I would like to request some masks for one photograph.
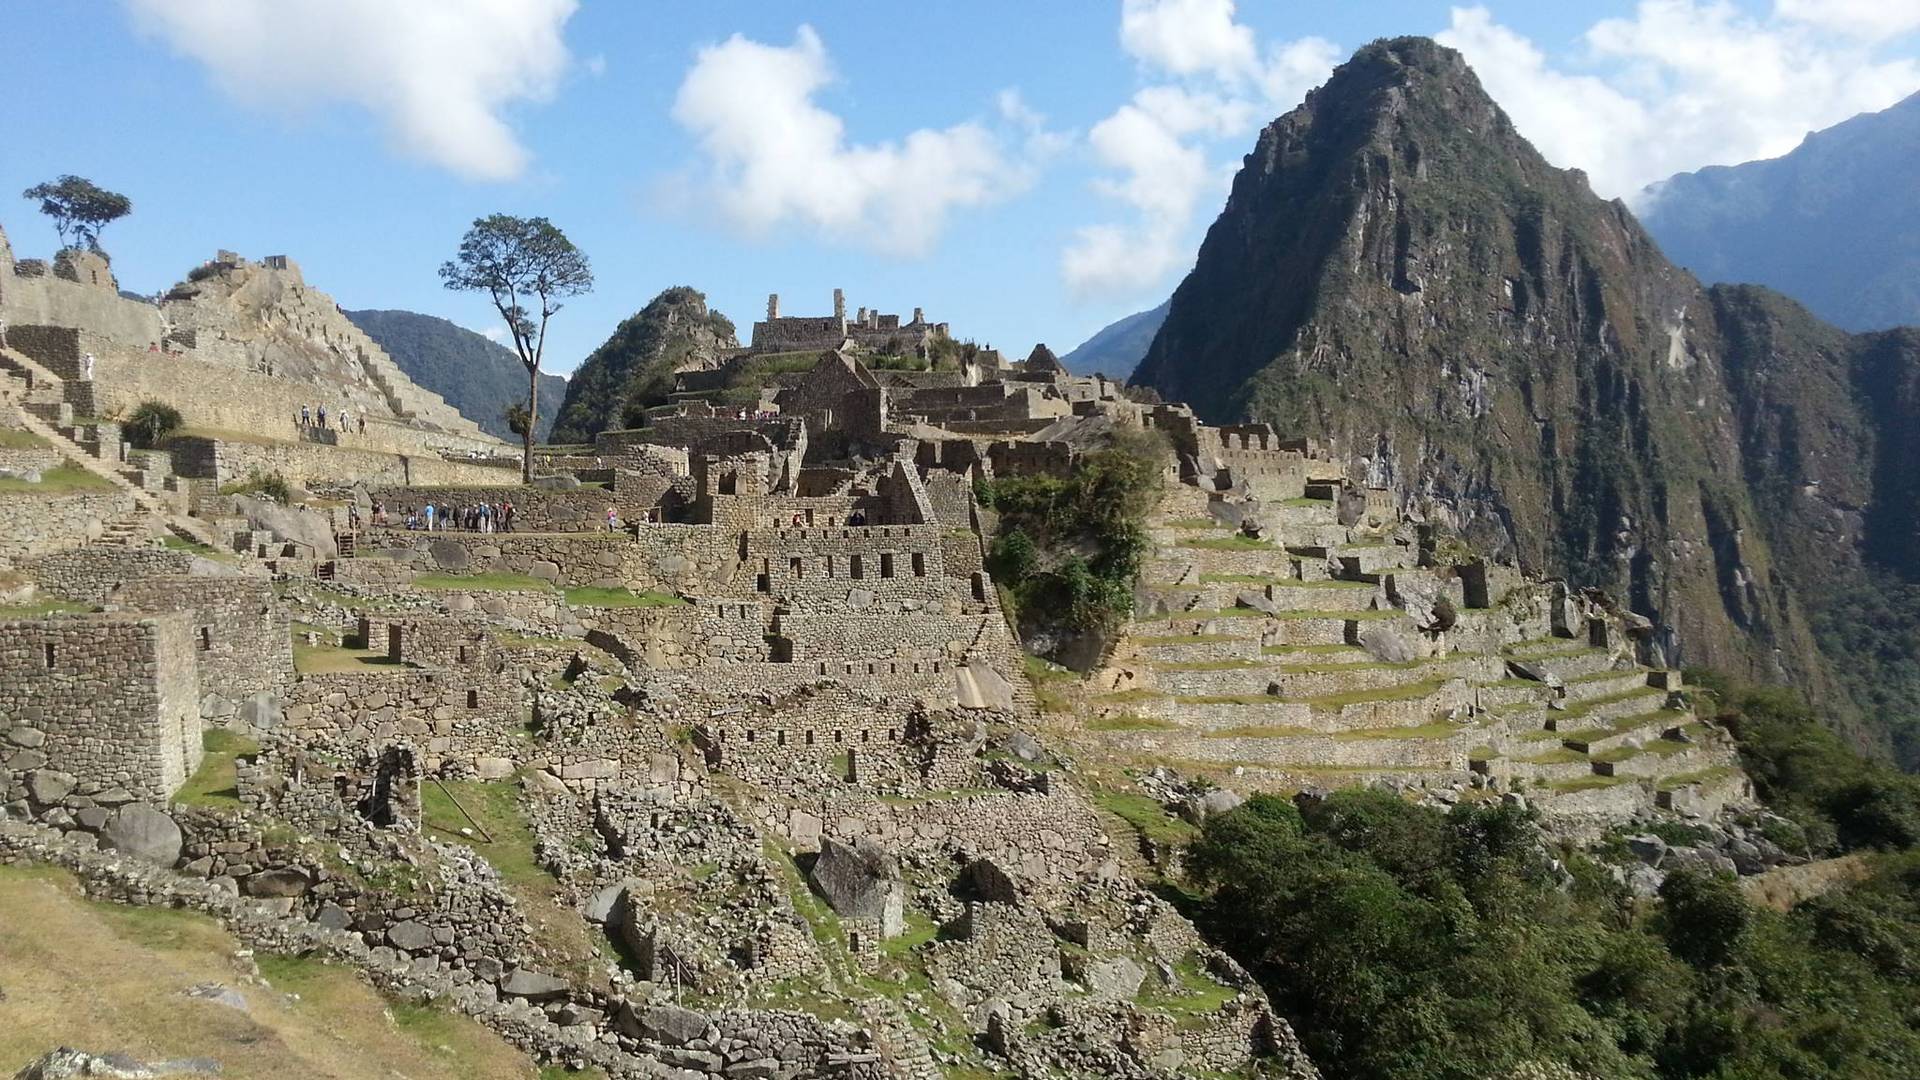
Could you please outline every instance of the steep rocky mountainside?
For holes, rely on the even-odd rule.
[[[1824,319],[1850,330],[1868,330],[1920,324],[1920,187],[1914,183],[1915,166],[1920,163],[1920,93],[1882,112],[1860,115],[1828,129],[1810,134],[1797,149],[1779,158],[1679,174],[1649,188],[1641,202],[1641,219],[1670,258],[1709,282],[1751,282],[1770,286],[1797,298]]]
[[[509,406],[526,404],[527,386],[526,371],[513,351],[479,334],[439,317],[401,310],[345,311],[346,317],[383,348],[413,381],[443,396],[453,406],[488,433],[508,441],[519,439],[509,428],[504,413]],[[540,416],[535,439],[545,441],[552,428],[567,384],[561,376],[543,374],[539,385]]]
[[[1869,586],[1914,575],[1913,513],[1902,468],[1920,340],[1911,333],[1848,336],[1764,288],[1703,286],[1668,260],[1622,204],[1596,198],[1580,172],[1554,169],[1519,135],[1458,54],[1423,38],[1369,44],[1301,105],[1263,130],[1135,379],[1219,422],[1248,416],[1333,442],[1355,476],[1393,488],[1416,510],[1453,524],[1479,546],[1614,592],[1660,624],[1669,664],[1707,664],[1847,696],[1876,712],[1875,742],[1920,698],[1920,672],[1890,634],[1875,662],[1844,645],[1861,620],[1853,596],[1904,611],[1898,589]]]
[[[637,411],[666,400],[675,372],[715,367],[726,354],[739,348],[733,324],[725,315],[708,309],[704,294],[689,287],[678,286],[665,289],[638,313],[622,321],[607,340],[585,359],[569,381],[566,397],[551,437],[556,442],[586,442],[600,431],[638,423]]]
[[[1169,300],[1147,311],[1139,312],[1116,321],[1097,332],[1062,358],[1062,363],[1073,373],[1079,375],[1103,374],[1113,379],[1125,380],[1131,377],[1166,317],[1170,304]]]

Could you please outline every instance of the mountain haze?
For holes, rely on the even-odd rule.
[[[1124,381],[1131,377],[1165,319],[1171,301],[1167,301],[1149,310],[1133,314],[1106,326],[1061,358],[1062,363],[1075,375],[1103,374],[1113,379]]]
[[[1606,588],[1655,623],[1669,663],[1710,665],[1828,693],[1838,687],[1875,728],[1857,734],[1920,762],[1920,741],[1885,733],[1920,712],[1920,671],[1899,636],[1914,637],[1915,515],[1906,471],[1920,362],[1920,334],[1851,335],[1820,322],[1788,298],[1753,286],[1707,288],[1668,260],[1623,204],[1595,197],[1580,171],[1552,168],[1516,130],[1457,53],[1424,38],[1403,38],[1367,45],[1297,108],[1263,129],[1134,379],[1216,421],[1268,420],[1287,433],[1330,439],[1354,476],[1395,490],[1407,506],[1529,566]],[[1875,656],[1860,655],[1859,630],[1869,605],[1889,622]]]
[[[402,310],[345,311],[346,317],[383,348],[412,380],[444,397],[453,406],[488,433],[513,443],[518,441],[505,420],[507,407],[526,404],[527,371],[513,350],[443,318]],[[540,416],[536,428],[536,441],[545,441],[553,426],[566,385],[564,377],[542,373],[540,385]]]
[[[1868,330],[1920,323],[1920,98],[1919,93],[1882,112],[1861,115],[1808,136],[1796,150],[1779,158],[1679,174],[1646,190],[1641,218],[1669,257],[1709,282],[1751,282],[1770,286],[1797,298],[1824,319],[1847,329]]]

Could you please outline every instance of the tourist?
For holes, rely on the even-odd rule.
[[[617,513],[614,507],[608,506],[606,513],[606,518],[608,531],[618,531],[619,525]]]
[[[375,500],[372,505],[372,509],[373,523],[377,526],[386,524],[384,506],[383,502]]]
[[[430,532],[434,531],[435,511],[433,503],[427,503],[424,509],[425,529]]]
[[[791,517],[790,524],[791,527],[803,527],[804,523],[803,515],[799,512],[794,512]]]
[[[504,521],[505,531],[510,532],[514,531],[515,508],[509,499],[504,505]]]
[[[366,417],[365,412],[363,409],[358,418],[358,433],[363,436],[366,434]]]
[[[417,531],[419,527],[417,516],[414,512],[410,511],[406,515],[404,521],[404,526],[407,531]]]
[[[299,426],[304,427],[309,426],[311,418],[310,406],[304,403],[300,409],[300,413]]]
[[[316,412],[317,422],[317,426],[323,429],[327,427],[327,411],[324,404],[317,406]]]

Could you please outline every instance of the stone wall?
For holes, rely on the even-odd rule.
[[[188,613],[201,694],[223,697],[228,715],[232,705],[250,696],[278,688],[293,672],[288,611],[276,602],[272,583],[264,578],[251,579],[177,576],[144,578],[124,584],[107,599],[131,611],[154,613],[181,611]]]
[[[107,523],[132,513],[136,505],[130,493],[111,491],[64,494],[0,492],[0,558],[23,558],[79,547],[99,537]]]
[[[173,614],[156,616],[78,615],[0,622],[0,728],[28,727],[37,734],[26,739],[36,745],[12,753],[5,764],[12,772],[29,773],[45,768],[65,776],[61,783],[88,782],[126,791],[131,800],[165,801],[198,766],[202,755],[201,726],[192,636],[187,615]],[[15,736],[9,745],[20,747],[24,740]]]
[[[172,577],[191,574],[199,560],[192,553],[156,548],[131,548],[90,547],[41,556],[24,563],[23,567],[41,588],[59,597],[78,602],[100,603],[125,583],[153,577]]]
[[[177,476],[212,479],[224,483],[277,472],[296,484],[327,482],[344,484],[399,485],[498,484],[514,475],[500,467],[422,453],[402,454],[372,447],[301,442],[259,442],[183,436],[169,443]]]

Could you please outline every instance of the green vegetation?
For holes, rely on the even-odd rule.
[[[1181,547],[1216,550],[1237,550],[1278,551],[1279,549],[1269,542],[1240,534],[1224,537],[1213,537],[1193,539],[1182,539],[1178,543]]]
[[[622,587],[573,587],[564,590],[565,599],[571,606],[603,608],[664,607],[687,606],[687,601],[672,594],[648,590],[637,593]]]
[[[1381,790],[1347,790],[1301,805],[1266,794],[1209,821],[1186,853],[1192,912],[1202,928],[1261,980],[1326,1075],[1379,1080],[1508,1076],[1526,1064],[1552,1063],[1595,1077],[1827,1080],[1909,1077],[1920,1060],[1920,850],[1920,780],[1858,758],[1792,695],[1740,688],[1700,674],[1694,682],[1715,686],[1722,720],[1738,735],[1743,761],[1770,807],[1794,821],[1768,830],[1781,845],[1831,855],[1872,847],[1887,851],[1866,879],[1779,913],[1753,905],[1733,882],[1684,871],[1670,873],[1656,903],[1637,902],[1587,854],[1547,845],[1528,811],[1484,801],[1443,810],[1415,805]],[[1700,840],[1699,827],[1672,821],[1645,826],[1676,845]],[[1584,776],[1542,786],[1557,793],[1591,790],[1625,782],[1619,778]],[[1709,780],[1726,770],[1706,770],[1669,783]],[[1572,886],[1561,885],[1552,858],[1572,873]],[[1536,761],[1585,759],[1556,750]],[[1624,847],[1614,835],[1601,852]]]
[[[325,628],[303,623],[295,623],[291,625],[293,662],[296,672],[306,674],[404,670],[405,665],[396,664],[384,650],[373,650],[337,644],[337,632]],[[321,643],[312,645],[306,643],[305,636],[309,633],[318,633]]]
[[[201,765],[172,799],[175,804],[232,808],[239,808],[236,772],[237,759],[259,753],[260,746],[252,740],[227,729],[210,728],[203,731],[202,741],[204,754]]]
[[[150,400],[139,403],[124,423],[122,429],[129,442],[137,448],[150,449],[157,447],[182,426],[183,418],[179,410],[164,402]]]
[[[735,347],[735,327],[725,316],[708,308],[703,294],[689,287],[677,286],[663,290],[638,312],[622,321],[608,338],[582,362],[569,381],[565,400],[550,437],[561,443],[589,443],[597,433],[610,428],[644,426],[649,408],[665,404],[674,387],[674,373],[683,367],[707,367],[718,361],[721,352]]]
[[[522,591],[552,592],[557,589],[552,582],[528,575],[508,572],[487,572],[466,574],[444,573],[417,574],[412,581],[413,588],[429,590]]]
[[[0,618],[34,618],[53,614],[76,613],[86,613],[94,610],[92,605],[78,603],[52,598],[41,598],[23,604],[9,605],[0,604]]]
[[[1145,517],[1159,499],[1167,450],[1163,438],[1153,433],[1121,432],[1108,447],[1085,456],[1069,478],[1040,475],[1009,477],[975,484],[976,498],[1000,513],[1000,530],[989,549],[987,564],[997,583],[1009,590],[1018,617],[1025,621],[1053,623],[1080,632],[1111,633],[1124,623],[1132,611],[1133,594],[1148,546]]]
[[[1143,840],[1165,847],[1177,846],[1194,838],[1196,831],[1192,825],[1170,814],[1156,800],[1137,792],[1100,789],[1092,793],[1093,802],[1102,809],[1118,817],[1135,831]]]
[[[384,349],[414,382],[435,392],[489,433],[504,439],[519,436],[508,420],[509,409],[517,408],[523,415],[528,387],[527,373],[512,349],[442,318],[404,310],[360,310],[345,312],[346,317]],[[542,374],[539,380],[540,414],[535,441],[543,443],[566,391],[566,380],[558,375]],[[566,450],[543,445],[542,450]]]
[[[24,191],[23,198],[39,202],[39,211],[51,219],[64,249],[70,241],[91,251],[104,254],[99,242],[99,233],[106,225],[132,213],[132,203],[126,195],[102,188],[87,178],[65,173],[53,181],[43,182]]]
[[[115,490],[115,485],[110,481],[69,461],[49,469],[43,470],[39,481],[33,482],[11,477],[0,477],[0,492],[12,492],[56,495]]]
[[[292,505],[294,498],[292,486],[279,471],[264,474],[254,470],[247,479],[222,485],[218,490],[221,495],[254,495],[270,499],[283,505]]]
[[[0,449],[42,449],[50,445],[45,439],[30,431],[19,428],[0,427]]]

